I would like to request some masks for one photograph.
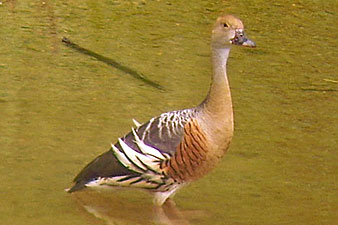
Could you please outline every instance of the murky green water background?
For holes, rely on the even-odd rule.
[[[1,224],[153,224],[158,214],[153,212],[151,201],[143,192],[127,191],[108,193],[86,192],[70,195],[64,192],[77,172],[91,159],[109,148],[110,143],[131,129],[131,117],[143,122],[162,112],[194,106],[200,102],[206,94],[211,73],[209,43],[211,25],[216,17],[224,12],[234,13],[244,21],[249,36],[256,41],[258,49],[233,48],[229,64],[229,72],[233,96],[236,124],[234,140],[230,150],[219,166],[211,174],[185,188],[174,197],[185,224],[305,224],[335,224],[338,220],[338,77],[337,72],[338,40],[338,4],[336,0],[290,1],[166,1],[160,0],[108,1],[34,1],[2,0],[0,7],[0,212]],[[60,41],[64,35],[82,47],[112,59],[161,85],[164,89],[160,90],[134,78],[125,72],[66,46]]]

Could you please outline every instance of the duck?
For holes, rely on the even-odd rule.
[[[228,150],[234,131],[234,121],[232,100],[228,77],[226,71],[229,54],[232,46],[256,47],[256,43],[246,37],[242,21],[234,15],[224,15],[217,18],[213,26],[211,37],[211,50],[212,72],[210,88],[204,100],[198,105],[192,108],[167,112],[161,114],[142,124],[133,119],[135,126],[124,137],[118,138],[116,143],[111,145],[110,149],[97,157],[84,167],[74,179],[74,185],[66,190],[70,193],[87,188],[126,187],[147,190],[153,195],[153,201],[155,205],[160,206],[173,197],[178,190],[208,173],[214,168]]]

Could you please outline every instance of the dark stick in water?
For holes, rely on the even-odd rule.
[[[163,90],[164,88],[160,85],[148,79],[141,74],[134,70],[125,66],[124,66],[110,58],[100,55],[90,50],[84,48],[72,42],[72,41],[65,37],[62,37],[62,42],[66,44],[68,46],[80,52],[80,53],[88,55],[115,68],[127,73],[137,79],[142,81],[151,86],[158,89]]]

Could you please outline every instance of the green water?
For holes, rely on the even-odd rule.
[[[153,209],[148,195],[137,191],[92,192],[88,191],[70,195],[62,191],[70,185],[72,179],[87,162],[109,148],[110,143],[130,130],[132,117],[142,122],[162,112],[195,106],[206,96],[211,72],[209,42],[211,25],[217,16],[225,12],[236,14],[244,21],[248,36],[257,42],[258,49],[234,48],[230,57],[228,73],[230,77],[235,113],[235,136],[228,154],[211,174],[181,190],[175,197],[180,220],[171,224],[236,224],[240,225],[333,224],[338,220],[338,76],[337,72],[338,40],[338,4],[336,0],[288,1],[168,1],[120,1],[116,0],[102,1],[33,1],[1,0],[0,11],[0,211],[1,224],[89,224],[157,224],[159,213]],[[164,88],[159,89],[95,58],[72,49],[60,41],[64,35],[80,46],[113,60]]]

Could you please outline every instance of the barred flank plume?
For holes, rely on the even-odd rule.
[[[100,177],[86,184],[87,187],[94,186],[126,186],[150,189],[156,189],[156,191],[167,191],[173,183],[172,179],[166,176],[160,166],[161,162],[168,159],[169,155],[154,148],[145,144],[139,137],[135,129],[132,129],[132,133],[136,144],[138,148],[137,150],[133,149],[126,143],[122,139],[118,139],[118,145],[121,147],[119,148],[113,145],[111,150],[120,164],[135,174],[129,175],[118,176],[112,177]]]

